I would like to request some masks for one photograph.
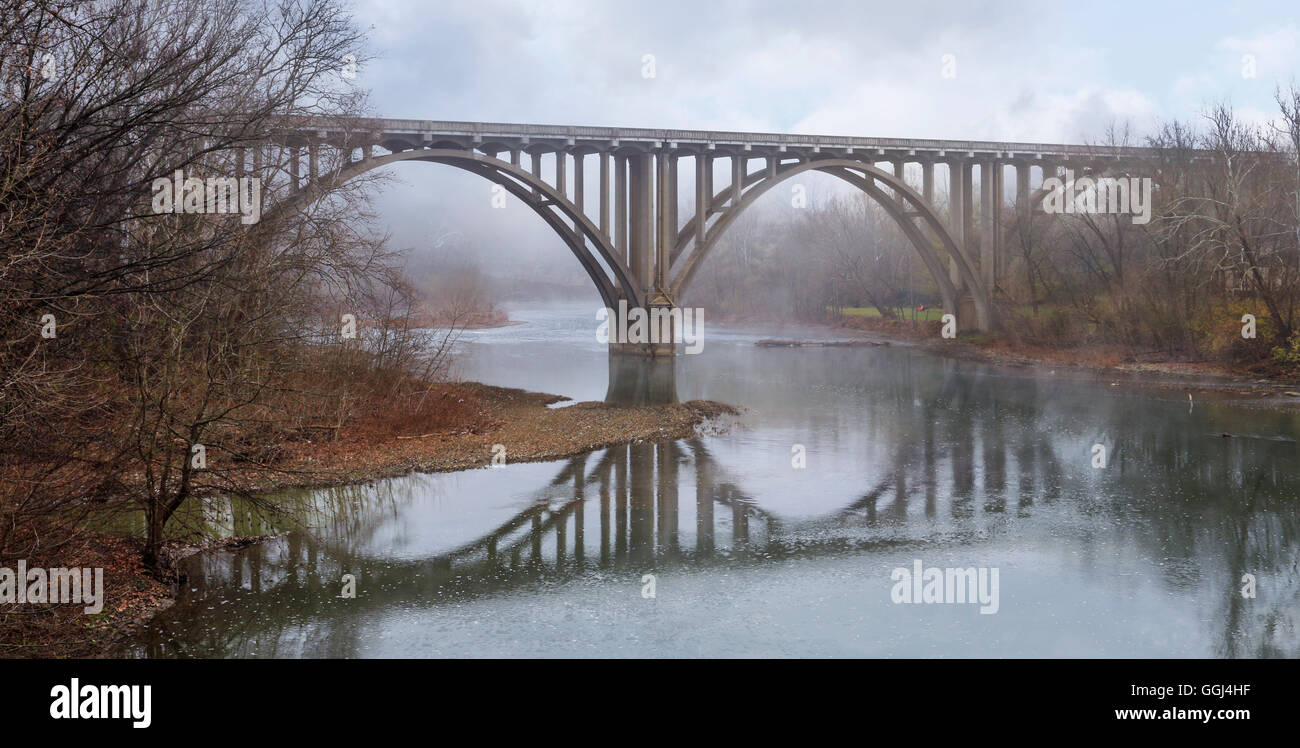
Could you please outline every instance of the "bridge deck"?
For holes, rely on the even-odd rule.
[[[664,147],[686,150],[753,150],[765,152],[790,150],[826,150],[870,153],[873,149],[881,156],[903,154],[911,156],[955,157],[992,156],[999,158],[1090,158],[1107,157],[1129,159],[1154,158],[1159,152],[1152,148],[1094,145],[962,140],[892,138],[696,130],[606,127],[374,118],[369,119],[319,120],[296,123],[298,132],[314,132],[325,139],[346,133],[364,132],[421,143],[441,140],[462,141],[475,144],[553,144],[564,147],[575,147],[589,144],[602,148],[616,145],[658,149]]]

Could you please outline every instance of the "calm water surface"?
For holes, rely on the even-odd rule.
[[[705,351],[676,361],[675,386],[679,399],[709,398],[746,408],[737,428],[688,440],[607,449],[569,460],[447,474],[423,474],[357,486],[285,495],[312,526],[266,544],[194,559],[180,599],[139,642],[137,654],[154,657],[931,656],[1297,657],[1300,653],[1300,514],[1296,415],[1237,400],[1138,388],[1065,371],[1010,369],[940,358],[908,347],[769,349],[752,345],[760,337],[818,335],[810,331],[721,329],[706,322]],[[598,401],[610,392],[610,358],[595,338],[594,305],[533,305],[511,309],[520,325],[465,334],[460,375],[468,379]],[[984,615],[973,604],[894,604],[891,571],[925,566],[998,570],[998,612]],[[239,506],[213,504],[213,528],[240,536],[280,530]],[[356,578],[356,598],[340,597],[345,573]],[[1108,465],[1094,468],[1094,444],[1105,446]],[[1255,598],[1241,595],[1245,574],[1255,576]],[[806,468],[792,466],[801,444]]]

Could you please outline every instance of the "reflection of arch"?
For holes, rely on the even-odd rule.
[[[277,211],[299,210],[324,195],[328,190],[369,171],[392,163],[411,160],[447,164],[478,175],[500,185],[535,211],[566,243],[594,282],[606,306],[614,309],[620,298],[627,299],[629,306],[644,306],[642,296],[627,267],[608,239],[564,194],[533,174],[511,163],[473,151],[445,148],[421,149],[417,148],[352,162],[331,175],[309,183],[277,207]],[[601,259],[613,274],[612,279],[601,264]]]
[[[851,159],[825,158],[779,167],[773,176],[762,170],[745,178],[742,188],[752,184],[739,201],[723,211],[706,233],[703,245],[695,247],[685,258],[671,285],[674,298],[679,298],[698,268],[701,261],[716,244],[727,227],[765,192],[789,178],[809,170],[818,170],[839,178],[860,189],[882,206],[898,224],[920,255],[939,286],[946,308],[956,310],[957,292],[944,270],[942,261],[932,242],[926,237],[923,228],[927,226],[950,256],[962,279],[971,292],[975,305],[978,327],[984,331],[992,327],[992,308],[985,288],[964,250],[952,238],[943,222],[933,208],[901,179],[868,163]],[[702,219],[698,214],[685,225],[675,248],[678,254],[684,252],[686,238],[695,235],[695,222]],[[720,208],[733,192],[729,186],[709,200],[710,212]],[[894,196],[889,195],[875,182],[881,182]],[[917,217],[923,222],[919,225],[914,222]]]

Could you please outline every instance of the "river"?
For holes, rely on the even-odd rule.
[[[283,495],[312,526],[242,550],[195,556],[177,604],[157,617],[132,652],[151,657],[1300,657],[1300,481],[1297,415],[1235,398],[1154,389],[1070,370],[1011,368],[946,358],[905,345],[865,348],[762,348],[753,343],[764,337],[828,337],[824,331],[721,328],[705,320],[704,351],[676,359],[676,396],[720,401],[745,409],[735,423],[688,440],[609,448],[574,459],[444,474],[419,474],[356,486]],[[609,392],[609,356],[595,337],[594,305],[537,303],[509,310],[522,324],[464,334],[458,373],[466,379],[592,400]],[[276,532],[279,526],[236,504],[218,501],[210,508],[213,529],[240,536]],[[914,597],[910,576],[918,564],[958,583]],[[966,569],[988,581],[959,601]]]

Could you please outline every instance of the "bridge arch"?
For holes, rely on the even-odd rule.
[[[978,330],[990,330],[994,323],[991,301],[985,288],[963,248],[957,244],[934,209],[899,177],[864,161],[833,157],[804,161],[777,167],[773,176],[764,169],[744,177],[742,197],[725,208],[733,188],[724,188],[709,198],[709,213],[720,211],[719,217],[706,231],[703,244],[694,247],[682,260],[681,268],[672,279],[672,296],[679,299],[703,261],[732,222],[761,196],[780,183],[801,173],[817,170],[839,178],[861,190],[883,208],[894,219],[920,256],[938,285],[946,309],[956,313],[959,295],[932,240],[926,236],[926,228],[950,256],[974,303]],[[697,207],[697,215],[686,223],[674,244],[674,259],[685,253],[690,238],[696,234],[695,222],[702,219]]]
[[[538,214],[560,237],[574,254],[592,280],[607,307],[615,308],[620,299],[625,299],[630,306],[644,306],[644,299],[627,266],[604,233],[562,193],[537,176],[515,164],[474,151],[448,148],[414,148],[348,163],[330,175],[308,183],[275,208],[275,213],[301,210],[336,186],[370,171],[398,162],[419,161],[449,165],[480,176],[501,186]],[[602,259],[612,276],[600,265]]]

